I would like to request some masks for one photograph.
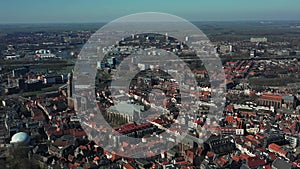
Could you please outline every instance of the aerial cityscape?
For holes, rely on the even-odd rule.
[[[89,12],[83,4],[81,18],[73,17],[75,10],[81,7],[79,3],[67,8],[61,18],[45,14],[52,6],[41,12],[40,19],[32,17],[32,13],[22,14],[6,14],[0,17],[0,169],[160,169],[293,169],[300,168],[300,22],[298,18],[300,14],[292,7],[275,0],[272,6],[265,9],[258,7],[247,11],[241,2],[236,2],[238,7],[245,11],[234,17],[228,11],[234,7],[225,5],[223,9],[216,7],[214,16],[204,8],[217,2],[203,3],[201,9],[209,15],[205,18],[192,14],[195,8],[182,2],[175,0],[173,6],[178,8],[177,12],[168,8],[164,1],[156,12],[147,12],[151,6],[120,2],[120,9],[130,9],[134,12],[111,14],[110,9],[118,2],[103,2],[103,10],[101,15],[94,14],[100,19],[84,19],[88,14],[98,11],[93,8]],[[280,16],[276,12],[281,4],[285,8]],[[37,7],[44,5],[38,3],[28,2]],[[2,4],[7,5],[9,10],[11,4],[7,1]],[[22,7],[23,1],[17,7],[26,12]],[[202,3],[192,1],[198,5]]]

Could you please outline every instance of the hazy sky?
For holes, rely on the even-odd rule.
[[[119,17],[130,14],[140,12],[163,12],[173,14],[191,21],[217,21],[240,20],[300,20],[300,0],[146,0],[64,0],[0,0],[0,23],[41,23],[76,22],[95,22],[110,21]]]

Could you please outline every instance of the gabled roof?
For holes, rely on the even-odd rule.
[[[266,160],[265,159],[261,159],[257,157],[251,157],[247,159],[247,165],[251,168],[253,168],[265,165],[266,164]]]
[[[263,94],[263,96],[262,94],[260,98],[263,99],[274,100],[281,101],[282,100],[282,96],[278,95],[268,94]]]

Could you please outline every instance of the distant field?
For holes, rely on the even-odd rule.
[[[273,86],[274,87],[281,86],[285,86],[289,83],[291,83],[300,82],[300,79],[292,78],[293,77],[288,77],[286,78],[250,78],[249,80],[250,84],[254,87]]]
[[[48,69],[54,72],[59,72],[63,73],[66,72],[70,72],[70,70],[72,70],[75,64],[75,62],[70,59],[66,60],[46,60],[34,61],[16,60],[12,61],[8,60],[9,61],[3,60],[0,62],[0,66],[4,68],[13,69],[22,67],[26,67],[26,66],[32,69]]]
[[[219,34],[231,34],[232,32],[243,33],[247,33],[247,31],[251,31],[255,34],[259,32],[253,32],[253,30],[261,31],[266,30],[270,31],[273,30],[285,30],[283,31],[292,30],[298,30],[292,27],[300,26],[300,21],[272,21],[268,22],[254,21],[231,21],[225,22],[203,21],[192,21],[192,23],[201,29],[205,33],[209,35],[212,34],[216,35]],[[60,31],[66,31],[89,30],[97,30],[107,23],[53,23],[45,24],[47,23],[35,24],[0,24],[0,30],[1,34],[8,33],[22,32],[26,32],[55,31],[53,32]]]
[[[58,23],[48,24],[45,23],[41,24],[0,24],[0,30],[1,34],[7,33],[6,34],[10,33],[23,32],[47,32],[47,31],[51,32],[70,31],[74,31],[93,30],[97,30],[105,24],[106,23],[84,23],[80,24],[74,23]]]
[[[247,40],[251,37],[268,37],[269,40],[280,38],[289,37],[300,36],[300,28],[294,28],[300,25],[300,21],[285,21],[267,22],[251,21],[248,22],[192,22],[197,26],[209,37],[211,41],[215,41],[227,39],[228,40],[240,40],[247,39]]]

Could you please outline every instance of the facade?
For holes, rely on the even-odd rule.
[[[41,90],[43,86],[43,82],[41,80],[35,79],[28,79],[30,80],[26,80],[25,83],[25,91],[36,91]]]
[[[274,143],[273,143],[269,145],[268,148],[270,152],[273,152],[277,154],[282,157],[286,158],[287,152],[288,151],[286,151],[280,146]]]
[[[283,96],[283,107],[290,109],[292,109],[296,108],[296,98],[293,96]]]
[[[53,58],[57,57],[53,54],[52,54],[50,50],[41,49],[36,51],[35,52],[35,53],[37,57],[43,59]]]
[[[283,97],[278,95],[264,94],[263,95],[262,94],[258,100],[258,104],[262,106],[273,106],[275,108],[280,108],[282,107],[282,103]]]
[[[73,96],[72,89],[72,84],[73,86],[72,81],[72,74],[68,74],[67,89],[67,103],[69,108],[73,108],[74,107],[74,103],[72,97]]]
[[[59,75],[57,74],[49,75],[49,74],[45,76],[43,80],[44,80],[44,84],[59,84],[63,83],[63,75]]]
[[[232,137],[228,137],[226,138],[211,138],[207,140],[204,144],[205,149],[206,149],[213,152],[217,154],[226,154],[232,152],[236,147],[234,139]]]
[[[117,117],[122,117],[126,118],[127,121],[130,122],[134,121],[139,119],[141,112],[144,108],[143,106],[132,104],[128,103],[123,101],[116,105],[109,108],[108,113],[109,116],[114,117],[119,116]]]

